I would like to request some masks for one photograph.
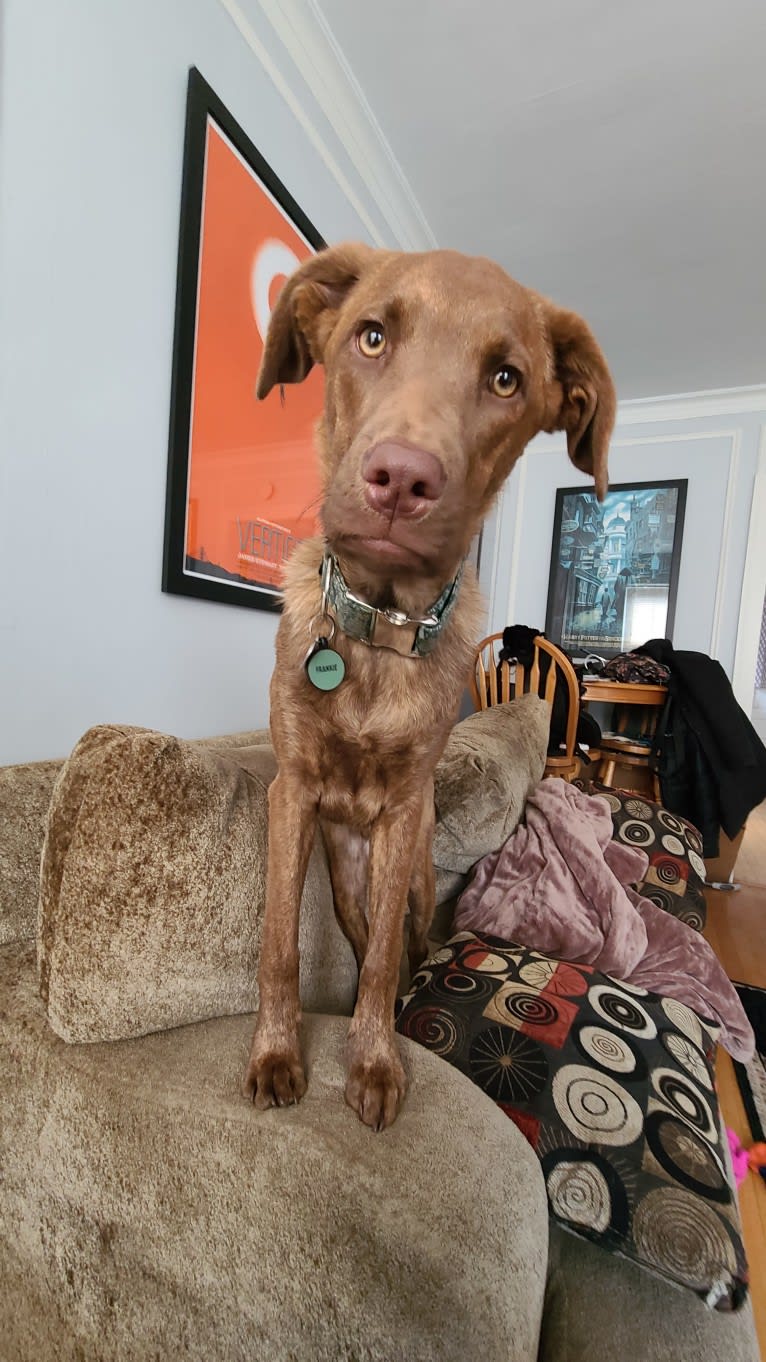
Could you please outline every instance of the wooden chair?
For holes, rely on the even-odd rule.
[[[628,708],[634,718],[636,706],[624,706],[619,715],[617,732],[603,734],[601,742],[601,759],[596,778],[600,784],[610,788],[615,787],[615,775],[617,768],[628,770],[628,778],[620,777],[619,784],[622,788],[633,789],[646,795],[650,791],[655,802],[661,802],[661,789],[658,776],[650,767],[651,744],[656,728],[659,710],[655,707],[647,707],[640,710],[639,733],[632,737],[624,732],[628,722]],[[634,786],[631,782],[631,771],[641,771],[642,780]]]
[[[552,709],[558,675],[563,676],[567,689],[568,708],[565,741],[561,753],[547,756],[544,777],[557,776],[571,782],[579,773],[580,761],[575,749],[580,705],[579,687],[573,666],[564,653],[541,635],[534,640],[534,661],[529,669],[517,662],[499,661],[498,655],[502,646],[502,632],[487,636],[478,646],[470,686],[475,709],[482,710],[499,703],[505,703],[525,693],[537,693]],[[545,678],[541,676],[540,656],[543,652],[552,659]]]

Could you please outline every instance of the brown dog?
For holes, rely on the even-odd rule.
[[[410,967],[421,963],[433,910],[433,773],[460,705],[481,620],[479,593],[464,559],[486,511],[529,440],[541,430],[566,429],[571,460],[593,476],[600,497],[607,489],[607,449],[615,412],[615,392],[604,357],[584,321],[516,283],[494,263],[445,251],[409,255],[348,245],[322,251],[289,278],[273,311],[257,391],[262,399],[274,386],[302,381],[315,362],[325,366],[325,408],[317,431],[323,488],[323,538],[301,543],[288,566],[271,693],[271,732],[279,770],[270,792],[268,887],[259,976],[260,1006],[243,1090],[259,1108],[298,1102],[306,1088],[299,1043],[298,916],[304,877],[318,819],[326,842],[338,920],[354,949],[361,976],[350,1034],[346,1099],[366,1124],[379,1130],[395,1120],[407,1086],[392,1026],[406,908],[410,909]],[[321,638],[328,646],[314,657],[314,684],[304,665],[309,648]]]

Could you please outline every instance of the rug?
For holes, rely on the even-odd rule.
[[[734,1061],[734,1068],[754,1143],[766,1141],[766,989],[736,983],[736,988],[755,1033],[756,1043],[756,1052],[752,1060],[745,1064]]]

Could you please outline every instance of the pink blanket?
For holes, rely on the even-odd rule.
[[[735,989],[703,936],[629,887],[644,876],[649,860],[643,851],[612,840],[612,817],[605,799],[586,795],[561,779],[541,781],[527,800],[525,820],[499,851],[478,861],[472,880],[457,904],[455,931],[471,930],[495,935],[567,960],[592,964],[614,978],[685,1003],[702,1016],[714,1019],[721,1028],[721,1042],[736,1059],[746,1061],[754,1052],[754,1036]]]

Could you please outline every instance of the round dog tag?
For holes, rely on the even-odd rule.
[[[316,688],[323,691],[331,691],[341,684],[345,675],[345,664],[340,654],[330,647],[328,641],[323,638],[318,640],[316,645],[312,648],[305,662],[306,673],[312,685]]]

